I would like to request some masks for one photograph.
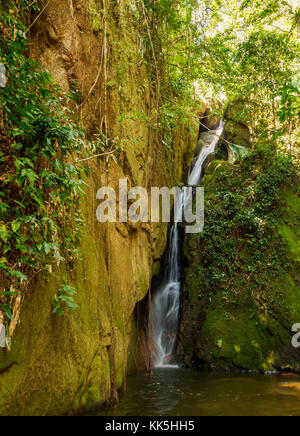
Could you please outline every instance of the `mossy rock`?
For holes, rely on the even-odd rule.
[[[225,136],[228,141],[232,143],[243,147],[250,148],[252,143],[252,140],[249,126],[251,122],[247,118],[245,114],[244,107],[242,102],[235,101],[230,103],[225,110],[225,114],[224,114],[226,122],[224,132]]]
[[[220,161],[212,162],[203,181],[206,194],[206,221],[203,234],[187,236],[183,247],[189,264],[185,277],[184,320],[182,341],[183,355],[192,357],[195,364],[215,369],[271,371],[275,369],[300,371],[300,352],[291,345],[292,325],[300,322],[299,250],[300,232],[300,202],[296,187],[299,183],[299,178],[294,168],[274,162],[270,167],[258,161],[257,156],[250,156],[236,165]]]
[[[10,351],[0,349],[0,415],[59,415],[74,414],[103,404],[116,395],[113,390],[122,388],[127,372],[137,372],[139,338],[134,319],[135,307],[147,295],[152,273],[152,262],[163,255],[167,241],[167,225],[162,224],[127,226],[123,224],[99,224],[96,219],[96,191],[102,186],[118,187],[119,179],[127,177],[133,186],[174,186],[176,180],[182,181],[191,161],[197,138],[197,125],[179,126],[173,133],[173,148],[167,149],[155,129],[141,119],[132,120],[133,112],[151,115],[159,98],[151,88],[152,72],[144,62],[130,1],[108,2],[106,11],[108,63],[103,70],[107,70],[107,107],[104,109],[104,76],[95,82],[103,51],[102,12],[98,0],[81,1],[75,6],[64,0],[52,0],[43,13],[43,19],[36,22],[36,30],[32,35],[31,52],[50,73],[63,89],[68,91],[74,80],[82,91],[81,121],[91,136],[102,129],[105,115],[106,128],[112,138],[122,138],[122,151],[117,164],[114,160],[98,165],[96,159],[89,160],[91,171],[81,206],[84,223],[83,238],[79,248],[81,260],[70,267],[71,271],[55,270],[57,278],[40,275],[34,281],[30,282]],[[78,309],[72,314],[67,313],[60,318],[53,314],[53,299],[58,288],[65,279],[76,288]],[[160,65],[162,78],[165,73],[165,65]],[[38,37],[42,34],[48,35],[43,41]],[[68,53],[71,62],[65,61]]]

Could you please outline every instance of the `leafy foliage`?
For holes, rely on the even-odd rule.
[[[270,0],[264,3],[239,0],[227,0],[223,2],[216,0],[135,0],[131,6],[140,31],[144,36],[145,51],[148,64],[152,69],[156,91],[162,95],[159,111],[160,119],[158,125],[166,134],[166,144],[170,145],[170,133],[178,121],[190,125],[191,117],[195,115],[198,103],[195,94],[200,92],[204,98],[222,102],[224,106],[233,102],[239,102],[239,117],[251,127],[253,137],[256,143],[272,143],[274,148],[288,149],[298,152],[294,142],[299,140],[299,88],[299,39],[296,34],[299,29],[299,9],[294,1]]]
[[[66,310],[73,312],[78,308],[78,306],[75,302],[73,297],[77,295],[77,293],[76,289],[68,285],[65,285],[65,284],[60,286],[53,300],[54,306],[53,313],[57,314],[60,316],[64,315]]]
[[[161,137],[162,141],[168,148],[172,148],[172,134],[178,125],[194,128],[192,120],[199,108],[199,100],[196,95],[194,86],[195,72],[193,68],[193,60],[190,49],[194,43],[196,32],[196,25],[193,21],[193,9],[197,4],[197,0],[189,0],[185,1],[179,0],[135,0],[130,4],[137,29],[142,37],[142,51],[143,59],[151,76],[149,85],[157,97],[157,108],[152,117],[152,125]]]
[[[19,17],[17,5],[9,4],[1,11],[0,20],[1,43],[0,48],[0,60],[5,64],[8,77],[7,86],[0,90],[0,111],[1,115],[0,128],[0,158],[1,164],[0,189],[0,241],[1,307],[7,318],[11,319],[11,307],[16,290],[20,291],[25,284],[39,271],[44,270],[51,272],[52,266],[68,259],[69,264],[77,257],[76,245],[80,234],[81,220],[78,208],[79,199],[83,192],[82,169],[71,163],[83,147],[84,134],[72,120],[68,107],[70,97],[61,91],[48,73],[26,55],[28,44],[26,29]]]
[[[298,184],[297,170],[289,157],[280,154],[274,157],[273,152],[262,149],[253,153],[238,165],[229,165],[218,171],[219,162],[215,162],[215,174],[207,175],[206,184],[207,197],[206,208],[206,225],[202,234],[192,236],[189,242],[189,247],[193,250],[188,255],[193,263],[193,268],[201,268],[195,272],[196,276],[201,277],[201,298],[207,299],[213,296],[217,289],[222,289],[224,301],[230,304],[243,304],[252,299],[259,306],[268,295],[270,282],[296,267],[290,256],[289,248],[283,241],[278,231],[278,226],[284,219],[286,205],[282,200],[282,190],[285,185],[293,190],[293,186]],[[218,192],[210,193],[210,185],[211,181],[218,186]],[[278,302],[277,309],[280,310],[280,297],[277,299],[274,292],[274,307]]]

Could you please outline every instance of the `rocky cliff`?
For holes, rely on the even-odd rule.
[[[56,278],[39,275],[29,286],[21,311],[20,321],[13,339],[11,352],[0,348],[0,414],[62,415],[75,413],[116,399],[117,391],[124,383],[128,366],[132,369],[148,364],[139,359],[136,343],[131,344],[129,354],[128,349],[134,323],[134,311],[137,303],[146,296],[151,281],[153,262],[161,257],[166,245],[166,225],[99,224],[96,220],[96,192],[101,186],[108,185],[116,188],[120,178],[128,178],[130,186],[170,186],[183,179],[183,175],[190,162],[196,142],[197,124],[191,124],[190,129],[179,127],[172,132],[172,146],[163,144],[160,130],[154,127],[160,122],[156,110],[163,101],[164,95],[153,80],[153,68],[145,60],[145,46],[129,1],[63,0],[52,0],[39,16],[32,17],[30,56],[37,58],[64,90],[78,92],[80,100],[75,111],[90,138],[101,130],[107,137],[119,139],[118,161],[91,159],[90,164],[93,171],[87,181],[86,194],[82,202],[84,223],[82,243],[80,247],[80,260],[75,265],[56,271]],[[58,317],[53,314],[52,300],[63,279],[78,289],[78,311]],[[164,65],[155,65],[162,77],[164,73]]]
[[[254,154],[234,164],[223,161],[215,161],[210,164],[203,182],[206,194],[205,213],[206,217],[204,233],[188,236],[185,241],[185,253],[188,265],[186,270],[180,352],[187,365],[195,365],[201,369],[269,371],[299,371],[300,353],[291,343],[292,327],[300,318],[299,255],[299,194],[296,189],[299,184],[297,172],[289,160],[280,155],[276,157],[273,150],[257,150]]]

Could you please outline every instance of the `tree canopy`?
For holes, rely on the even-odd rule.
[[[177,97],[181,94],[187,96],[187,90],[194,93],[195,87],[205,98],[211,98],[224,104],[239,102],[240,111],[239,116],[250,125],[255,143],[270,142],[274,149],[284,147],[288,150],[296,150],[299,133],[297,122],[300,113],[299,100],[299,64],[299,23],[300,11],[296,1],[272,0],[266,2],[243,0],[175,0],[159,0],[155,1],[147,0],[145,3],[152,21],[156,23],[158,31],[158,39],[163,45],[160,55],[168,64],[169,70],[167,86],[171,85]]]

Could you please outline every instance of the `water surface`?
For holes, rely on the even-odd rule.
[[[239,374],[235,375],[203,373],[191,370],[174,368],[163,368],[154,370],[153,376],[141,376],[129,377],[127,391],[121,395],[119,404],[112,408],[97,412],[96,415],[115,416],[300,416],[300,377],[295,375],[259,375]]]

